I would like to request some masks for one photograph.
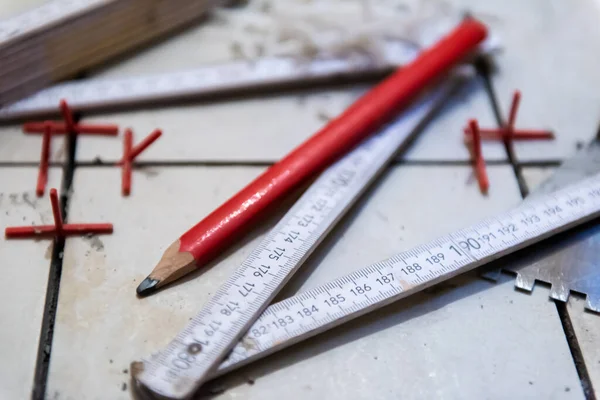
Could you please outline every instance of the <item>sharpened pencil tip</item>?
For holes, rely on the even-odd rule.
[[[149,277],[146,277],[140,284],[137,288],[136,291],[139,296],[146,296],[151,294],[156,291],[156,287],[160,281]]]

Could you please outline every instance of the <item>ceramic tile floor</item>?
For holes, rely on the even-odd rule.
[[[137,141],[159,126],[165,133],[140,159],[141,165],[135,169],[131,197],[120,196],[120,170],[112,164],[121,156],[122,139],[79,137],[76,146],[76,168],[58,169],[69,157],[61,137],[53,140],[51,185],[58,187],[63,179],[73,177],[67,219],[115,223],[114,235],[68,239],[61,250],[63,258],[51,260],[52,246],[48,241],[0,241],[0,255],[12,283],[2,293],[0,336],[0,399],[28,398],[36,381],[37,395],[51,399],[130,399],[129,363],[162,347],[209,298],[213,290],[236,268],[280,213],[215,263],[213,268],[146,299],[137,299],[134,290],[173,239],[342,110],[369,85],[362,84],[251,98],[82,117],[87,121],[110,121],[134,128]],[[470,274],[395,304],[235,372],[208,385],[216,398],[272,399],[318,397],[337,399],[439,398],[585,398],[588,384],[600,394],[600,316],[582,312],[583,302],[573,295],[561,315],[542,286],[529,296],[515,291],[510,275],[493,284]],[[430,123],[412,148],[380,180],[282,292],[282,298],[514,205],[521,199],[518,181],[502,145],[490,142],[483,147],[492,186],[488,197],[479,194],[459,132],[468,118],[477,116],[483,125],[496,125],[490,98],[481,81],[474,81]],[[471,2],[467,0],[453,0],[448,3],[481,13],[506,42],[506,51],[497,58],[499,72],[491,80],[503,112],[515,86],[524,94],[519,126],[555,128],[559,139],[553,143],[516,145],[517,161],[525,163],[522,182],[531,190],[545,178],[561,160],[573,153],[578,142],[590,140],[595,135],[600,99],[592,89],[597,79],[588,60],[599,45],[597,3],[533,0],[523,5],[514,1]],[[0,219],[2,226],[46,221],[51,217],[47,197],[36,200],[33,194],[41,138],[20,134],[18,126],[0,127]],[[91,78],[164,71],[230,59],[228,24],[201,25],[107,69],[91,74]],[[52,341],[41,340],[41,348],[51,356],[36,361],[43,315],[54,317]],[[581,365],[575,365],[571,351],[579,347],[589,381],[581,382]],[[45,310],[46,297],[57,294],[57,309]],[[567,339],[563,329],[564,318],[571,320],[574,337]],[[533,44],[540,63],[530,63],[530,47],[522,38]],[[197,43],[208,44],[210,51],[192,52]],[[47,279],[60,281],[46,293]],[[97,157],[109,165],[93,165]],[[566,54],[564,64],[552,61]],[[569,29],[576,20],[580,31]],[[544,43],[549,34],[553,46]]]

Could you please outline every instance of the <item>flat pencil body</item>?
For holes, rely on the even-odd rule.
[[[366,138],[406,107],[424,88],[470,54],[487,35],[486,26],[473,19],[466,19],[449,34],[430,48],[424,51],[412,62],[404,66],[360,98],[339,116],[269,169],[188,231],[169,247],[156,267],[137,289],[138,294],[145,295],[211,261],[250,228],[254,218],[276,201],[280,199],[311,177],[323,170]]]

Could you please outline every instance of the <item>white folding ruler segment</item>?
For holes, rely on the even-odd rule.
[[[553,193],[527,200],[513,209],[409,250],[308,291],[301,293],[268,307],[249,329],[211,378],[218,376],[346,322],[464,272],[485,264],[600,216],[600,172],[592,177]]]
[[[255,60],[247,60],[211,65],[191,70],[116,79],[102,79],[65,82],[51,87],[0,109],[0,120],[41,116],[58,113],[58,105],[61,99],[66,99],[71,107],[78,111],[90,111],[119,106],[144,104],[148,102],[207,96],[234,91],[248,90],[295,83],[307,84],[311,82],[355,77],[366,74],[382,74],[401,64],[411,61],[417,55],[417,49],[403,45],[391,45],[386,48],[383,59],[377,61],[367,56],[347,58],[343,57],[333,58],[302,59],[295,57],[267,57]]]
[[[329,329],[464,272],[485,264],[600,216],[600,173],[592,177],[554,193],[527,201],[507,212],[437,239],[323,285],[270,306],[249,329],[217,371],[210,371],[209,379]],[[191,392],[186,392],[198,357],[204,349],[206,337],[196,337],[193,330],[186,330],[187,334],[163,353],[150,361],[152,368],[147,370],[147,364],[138,378],[154,392],[173,398],[183,398]],[[208,327],[215,336],[220,326]]]
[[[323,57],[312,59],[293,57],[266,57],[254,60],[243,60],[205,66],[190,70],[112,79],[92,79],[64,82],[40,91],[33,95],[0,108],[0,121],[59,114],[58,105],[61,99],[66,99],[75,111],[93,111],[117,108],[122,111],[124,106],[137,106],[154,102],[206,97],[213,95],[294,84],[306,85],[316,82],[329,82],[337,80],[354,78],[366,75],[381,75],[414,59],[420,49],[402,42],[389,42],[384,45],[382,55],[377,59],[367,55],[346,57]],[[490,53],[500,48],[500,43],[496,37],[492,36],[484,42],[481,50],[485,53]],[[436,38],[427,38],[429,42]]]
[[[467,77],[457,76],[442,88],[428,95],[412,107],[399,119],[369,139],[323,172],[283,218],[267,235],[227,282],[216,293],[206,306],[170,344],[166,350],[154,356],[144,364],[143,372],[135,378],[157,393],[167,397],[182,398],[188,396],[199,384],[202,377],[215,368],[246,330],[333,227],[393,158],[399,147],[409,141],[415,127],[442,100],[446,100]],[[193,351],[194,369],[177,355],[188,350]],[[180,367],[174,371],[170,370],[172,363]],[[466,73],[472,77],[474,72],[470,68]]]

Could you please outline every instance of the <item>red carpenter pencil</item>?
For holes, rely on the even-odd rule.
[[[475,50],[487,35],[487,28],[475,19],[470,18],[465,20],[446,36],[430,48],[424,51],[412,62],[404,66],[360,98],[343,113],[265,172],[184,234],[168,248],[155,268],[136,290],[138,294],[145,295],[207,264],[249,229],[255,217],[276,201],[280,199],[311,177],[320,172],[363,140],[401,111],[426,87]]]

